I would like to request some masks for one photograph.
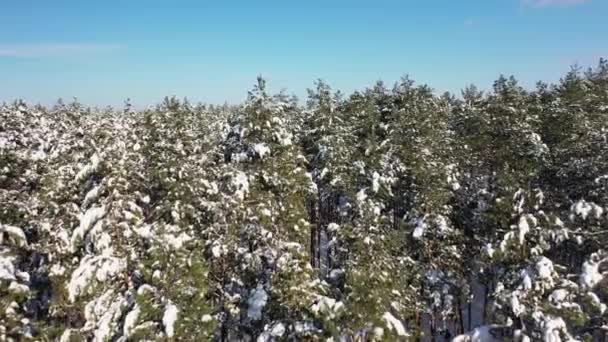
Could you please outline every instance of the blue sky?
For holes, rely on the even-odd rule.
[[[420,83],[427,83],[439,91],[457,91],[470,82],[487,89],[500,73],[513,74],[526,86],[531,87],[537,80],[556,81],[573,64],[594,65],[601,56],[608,57],[608,0],[430,0],[424,1],[392,0],[222,1],[60,1],[0,1],[0,101],[22,98],[32,102],[52,103],[59,97],[70,99],[75,96],[88,105],[119,105],[129,96],[137,107],[159,102],[165,95],[186,96],[195,101],[218,103],[243,101],[257,74],[264,74],[273,90],[285,89],[301,97],[316,78],[323,78],[333,87],[347,92],[367,86],[380,78],[391,84],[407,73]]]

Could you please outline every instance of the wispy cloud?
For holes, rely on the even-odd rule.
[[[525,5],[537,7],[563,6],[571,6],[578,5],[592,1],[590,0],[522,0],[522,3]]]
[[[0,56],[11,57],[36,57],[59,56],[69,56],[79,54],[89,54],[110,52],[122,48],[122,46],[117,44],[78,43],[47,43],[25,44],[0,44]]]

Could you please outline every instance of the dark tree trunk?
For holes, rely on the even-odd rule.
[[[482,324],[485,324],[487,316],[487,299],[489,292],[489,287],[490,285],[486,286],[485,287],[484,292],[483,305],[483,309]]]
[[[468,318],[467,326],[467,330],[470,331],[472,327],[472,303],[469,299],[469,301],[467,305],[467,320]]]
[[[315,262],[315,258],[317,246],[315,242],[316,236],[317,235],[316,231],[318,228],[318,217],[317,213],[318,209],[318,203],[315,203],[315,201],[310,201],[310,205],[309,214],[311,223],[310,238],[310,262],[312,267],[315,268],[316,266]]]
[[[436,342],[436,335],[437,335],[436,331],[436,327],[435,310],[433,310],[433,311],[430,318],[430,332],[431,342]]]
[[[458,317],[459,329],[458,334],[463,334],[464,332],[464,327],[463,314],[462,312],[463,308],[461,304],[461,300],[459,295],[458,298],[457,303],[458,313]]]

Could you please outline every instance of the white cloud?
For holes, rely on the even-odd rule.
[[[524,4],[533,6],[538,7],[561,6],[570,6],[582,4],[588,2],[592,1],[590,0],[521,0]]]
[[[121,46],[116,44],[75,43],[37,43],[35,44],[0,44],[0,56],[19,57],[35,57],[58,56],[67,56],[77,54],[83,54],[100,53],[113,51],[121,48]]]

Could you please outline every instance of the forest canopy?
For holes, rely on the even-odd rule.
[[[0,340],[121,341],[291,341],[407,341],[421,339],[468,341],[606,341],[608,334],[608,62],[604,59],[588,70],[573,67],[556,85],[539,82],[534,90],[523,89],[513,77],[499,77],[488,92],[469,85],[460,95],[434,93],[433,89],[405,77],[391,87],[381,82],[349,95],[336,91],[323,81],[317,80],[303,103],[284,93],[271,94],[260,76],[241,106],[193,104],[173,97],[145,110],[134,110],[128,101],[123,109],[91,109],[75,101],[47,108],[18,101],[0,106]]]

